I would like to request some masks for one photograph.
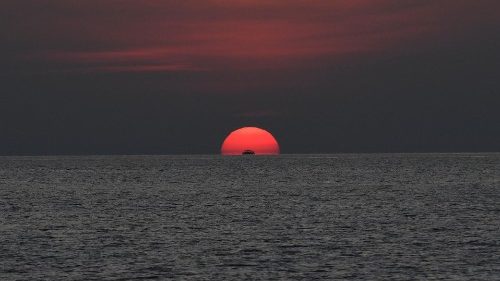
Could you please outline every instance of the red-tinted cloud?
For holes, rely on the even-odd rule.
[[[27,1],[8,1],[2,4],[2,40],[5,56],[28,62],[42,63],[46,67],[56,70],[117,72],[124,71],[204,71],[216,69],[279,68],[295,66],[328,59],[346,58],[379,53],[411,51],[471,35],[492,25],[497,25],[496,12],[500,7],[497,1],[485,0],[472,1],[464,0],[413,0],[407,1],[385,0],[292,0],[288,1],[268,0],[191,0],[177,1],[89,0],[85,1],[67,0]]]

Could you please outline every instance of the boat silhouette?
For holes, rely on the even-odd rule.
[[[242,155],[253,155],[256,153],[254,151],[250,150],[244,150],[242,153]]]

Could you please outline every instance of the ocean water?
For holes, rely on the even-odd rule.
[[[7,280],[259,280],[500,280],[500,154],[352,154],[348,155],[285,155],[273,157],[169,156],[19,157],[0,157],[0,280]]]

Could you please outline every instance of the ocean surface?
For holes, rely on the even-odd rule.
[[[347,154],[343,155],[285,155],[272,157],[170,156],[12,157],[0,157],[0,280],[264,280],[500,280],[500,154]]]

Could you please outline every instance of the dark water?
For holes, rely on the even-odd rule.
[[[219,280],[265,279],[386,280],[500,280],[500,154],[419,154],[415,155],[319,155],[264,157],[177,156],[69,157],[0,157],[0,280],[123,280],[146,279]]]

